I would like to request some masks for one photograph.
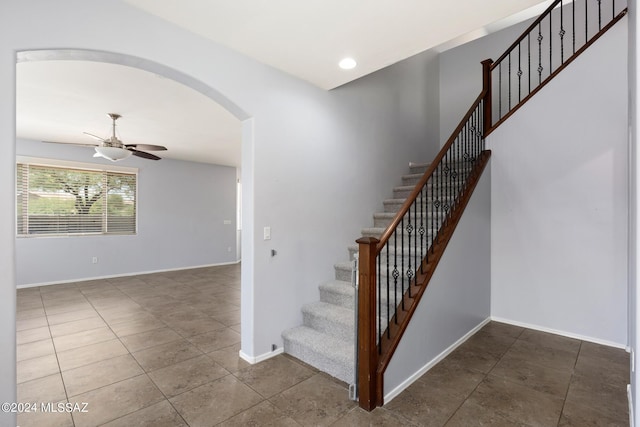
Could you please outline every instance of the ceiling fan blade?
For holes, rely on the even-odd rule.
[[[136,156],[147,159],[156,160],[160,160],[161,158],[153,154],[142,151],[139,151],[133,148],[129,147],[127,149],[132,152],[133,155]]]
[[[167,150],[167,148],[163,146],[147,144],[125,144],[125,147],[150,151],[163,151]]]
[[[47,143],[51,143],[65,145],[83,146],[90,147],[94,147],[99,146],[99,144],[83,143],[62,142],[55,141],[43,141],[41,142]]]
[[[83,132],[84,134],[99,140],[103,142],[107,140],[101,137],[87,132]]]

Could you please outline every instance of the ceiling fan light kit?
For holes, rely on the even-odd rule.
[[[111,161],[115,162],[129,157],[133,154],[131,151],[121,148],[115,147],[102,146],[98,147],[95,147],[95,152],[94,157],[102,157]]]

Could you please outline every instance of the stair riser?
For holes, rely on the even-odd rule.
[[[335,337],[347,341],[354,341],[354,322],[343,324],[344,323],[334,321],[333,319],[306,312],[303,312],[303,324],[306,326],[321,332],[328,333]]]

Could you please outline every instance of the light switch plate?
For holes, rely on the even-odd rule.
[[[264,240],[270,240],[271,238],[271,228],[269,227],[264,227]]]

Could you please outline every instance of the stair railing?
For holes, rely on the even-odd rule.
[[[359,238],[360,290],[358,294],[359,315],[358,354],[359,401],[362,407],[370,410],[381,404],[382,374],[432,274],[446,242],[442,238],[442,232],[449,226],[454,215],[462,209],[463,195],[469,188],[489,157],[484,146],[484,92],[476,100],[461,122],[452,136],[443,147],[379,240],[372,237]]]
[[[627,14],[626,2],[611,0],[555,0],[494,63],[490,58],[482,62],[483,76],[483,90],[428,168],[380,239],[365,237],[359,239],[359,291],[356,295],[357,313],[357,390],[360,407],[369,410],[383,404],[383,379],[386,368],[420,300],[491,154],[485,147],[485,138],[571,62]]]
[[[491,101],[486,108],[491,110],[493,114],[484,113],[491,122],[486,124],[487,135],[502,123],[580,54],[626,14],[626,1],[617,0],[555,0],[490,67]]]

